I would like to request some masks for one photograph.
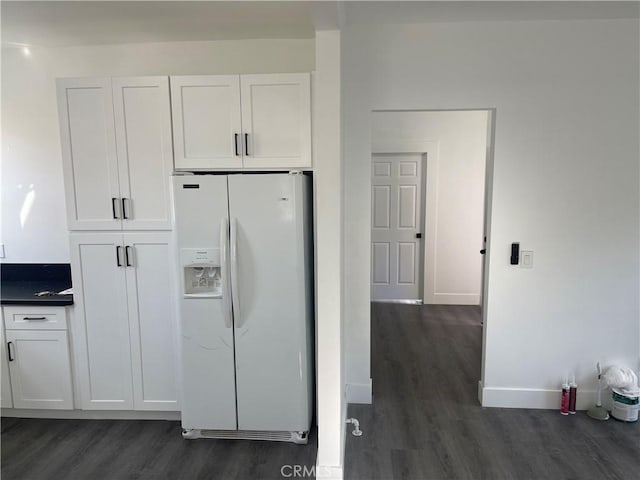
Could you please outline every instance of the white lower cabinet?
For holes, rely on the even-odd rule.
[[[8,356],[6,346],[6,341],[4,333],[4,320],[0,326],[0,340],[1,352],[0,365],[1,370],[0,372],[1,380],[0,403],[1,408],[12,408],[13,406],[11,387],[8,363]]]
[[[76,308],[74,333],[81,403],[82,409],[101,410],[151,410],[172,411],[179,410],[178,401],[176,338],[175,318],[172,298],[170,234],[163,233],[107,233],[93,234],[77,233],[71,234],[72,270]]]
[[[59,330],[7,330],[6,335],[13,402],[14,408],[53,409],[73,409],[73,394],[67,332]]]
[[[67,313],[65,307],[46,307],[26,305],[22,306],[7,305],[2,308],[3,321],[0,329],[2,336],[2,408],[44,409],[73,409],[73,393],[72,374],[67,326]]]

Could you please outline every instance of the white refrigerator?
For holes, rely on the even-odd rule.
[[[311,222],[311,181],[306,174],[270,174],[188,175],[173,177],[176,241],[179,263],[182,394],[182,425],[184,438],[241,438],[288,441],[306,444],[311,422],[313,397],[313,246]]]

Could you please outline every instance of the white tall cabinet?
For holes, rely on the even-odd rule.
[[[281,74],[186,76],[171,76],[171,93],[175,150],[175,165],[177,170],[225,170],[302,169],[311,167],[311,95],[310,74],[306,73]]]
[[[173,299],[174,293],[171,239],[172,215],[170,180],[173,169],[173,154],[169,81],[167,76],[60,79],[57,85],[71,251],[71,263],[75,302],[72,329],[79,407],[88,410],[142,410],[179,411],[177,367],[177,328]]]

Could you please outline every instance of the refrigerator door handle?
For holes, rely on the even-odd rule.
[[[240,313],[239,290],[239,277],[237,262],[237,220],[234,218],[231,219],[230,238],[231,276],[232,302],[233,314],[236,328],[240,328]]]
[[[232,326],[231,293],[231,288],[229,288],[228,256],[229,242],[229,225],[226,217],[221,219],[220,232],[221,258],[221,281],[225,328],[231,328]]]

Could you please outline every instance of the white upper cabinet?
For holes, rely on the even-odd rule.
[[[172,144],[168,77],[124,77],[113,79],[113,95],[120,190],[120,210],[124,229],[147,230],[171,229],[171,206],[169,178],[172,171]]]
[[[121,230],[121,222],[119,218],[119,200],[120,196],[113,115],[111,81],[107,78],[90,78],[88,79],[61,79],[57,84],[59,115],[66,190],[66,200],[68,225],[71,230]]]
[[[68,225],[70,230],[120,230],[125,229],[148,230],[171,229],[171,216],[169,182],[172,155],[170,105],[167,77],[124,77],[115,79],[105,78],[59,79],[57,85],[62,149],[66,191]]]
[[[283,169],[311,167],[311,112],[310,73],[297,74],[226,75],[222,76],[171,76],[171,91],[176,170]]]
[[[216,76],[171,76],[171,90],[173,121],[173,129],[175,144],[175,169],[191,170],[221,168],[229,169],[242,168],[240,100],[240,83],[238,75],[220,75]]]
[[[311,166],[311,143],[310,78],[309,74],[265,74],[261,75],[241,75],[242,117],[244,157],[244,167],[250,169],[275,168],[281,167],[300,168]]]

